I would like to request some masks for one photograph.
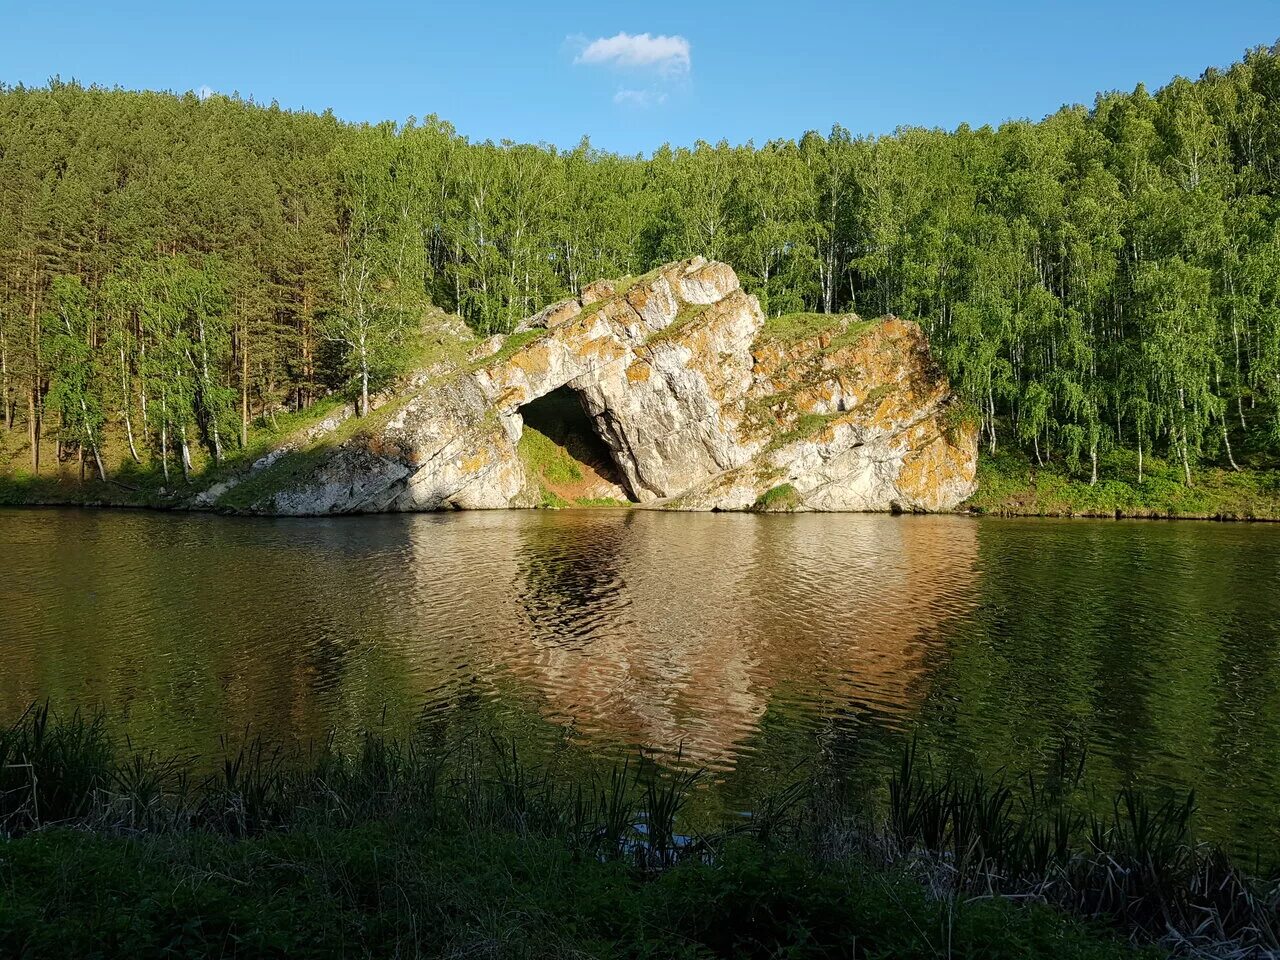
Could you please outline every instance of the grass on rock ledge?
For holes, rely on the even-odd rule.
[[[252,741],[233,748],[203,781],[185,764],[159,760],[113,740],[101,718],[57,717],[35,708],[0,736],[0,955],[31,957],[227,957],[470,956],[503,957],[1078,958],[1157,957],[1175,943],[1259,956],[1278,945],[1275,888],[1241,875],[1221,855],[1190,840],[1190,801],[1154,805],[1131,792],[1118,797],[1113,816],[1091,817],[1072,805],[1077,782],[1060,776],[1019,802],[1005,783],[939,775],[910,748],[876,804],[816,778],[761,799],[752,816],[717,830],[684,833],[685,805],[701,776],[628,762],[594,778],[568,780],[552,767],[531,767],[511,745],[490,741],[390,740],[371,734],[349,755],[327,747],[291,756]]]

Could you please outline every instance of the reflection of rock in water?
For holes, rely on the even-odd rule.
[[[942,621],[969,607],[976,554],[976,525],[961,518],[791,517],[720,517],[691,522],[687,516],[563,513],[522,527],[517,595],[528,630],[511,635],[508,664],[542,691],[550,719],[572,722],[583,735],[664,749],[683,744],[685,755],[696,762],[728,767],[756,732],[766,709],[816,722],[842,708],[892,715],[911,708],[920,697],[919,682]]]

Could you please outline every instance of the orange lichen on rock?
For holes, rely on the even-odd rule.
[[[435,374],[413,382],[413,400],[365,441],[339,440],[322,470],[270,504],[287,502],[292,512],[333,512],[529,504],[530,475],[516,450],[526,427],[521,408],[564,387],[574,392],[626,491],[642,502],[663,502],[682,509],[751,510],[758,500],[796,510],[949,510],[973,491],[977,441],[972,427],[953,427],[951,389],[918,324],[892,316],[870,323],[855,315],[797,314],[766,320],[757,299],[742,290],[731,267],[696,257],[662,266],[640,278],[590,283],[578,296],[553,303],[520,324],[514,334],[469,345],[470,357],[449,375]]]

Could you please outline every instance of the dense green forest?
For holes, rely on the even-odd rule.
[[[799,311],[891,313],[920,320],[955,385],[981,417],[984,450],[1021,449],[1038,463],[1051,458],[1096,480],[1099,454],[1121,447],[1168,459],[1189,484],[1198,465],[1269,461],[1280,440],[1280,51],[1259,48],[1231,67],[1150,91],[1101,94],[1092,107],[1068,106],[1041,121],[858,137],[841,128],[763,144],[662,147],[646,158],[514,143],[472,143],[437,118],[371,126],[224,97],[127,92],[53,81],[45,88],[0,87],[0,384],[5,428],[32,439],[26,469],[39,473],[41,435],[98,463],[107,431],[139,462],[190,465],[191,452],[218,461],[244,443],[252,423],[341,391],[361,402],[412,358],[414,339],[431,305],[460,314],[477,333],[505,332],[537,308],[599,277],[620,277],[693,253],[730,262],[770,315]]]

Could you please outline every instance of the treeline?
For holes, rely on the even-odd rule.
[[[479,333],[504,332],[534,310],[598,277],[634,274],[694,253],[731,262],[770,315],[796,311],[892,313],[921,320],[956,386],[972,404],[988,449],[1014,442],[1038,460],[1055,457],[1096,474],[1099,453],[1120,446],[1170,457],[1191,483],[1197,462],[1235,466],[1241,445],[1265,460],[1280,444],[1280,55],[1258,48],[1232,67],[1149,91],[1099,95],[1092,108],[1068,107],[1042,121],[953,131],[905,129],[881,138],[855,138],[842,128],[762,145],[663,147],[646,159],[592,149],[469,142],[439,120],[370,126],[215,95],[206,99],[52,84],[0,89],[0,382],[6,427],[27,429],[37,469],[41,429],[96,456],[109,423],[127,437],[132,456],[188,465],[193,444],[219,460],[255,420],[343,389],[362,402],[405,361],[428,303],[458,312]]]

